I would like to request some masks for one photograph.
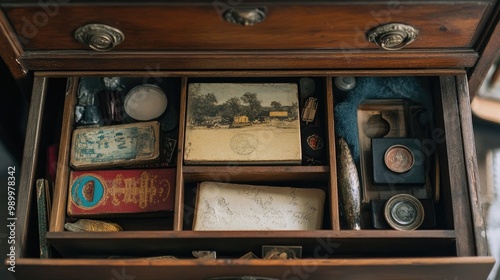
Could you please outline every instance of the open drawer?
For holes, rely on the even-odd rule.
[[[28,209],[18,212],[18,234],[20,242],[16,248],[16,276],[20,279],[50,278],[101,279],[205,279],[215,277],[235,277],[227,279],[350,279],[485,279],[493,265],[494,259],[487,256],[487,248],[476,189],[477,177],[467,82],[462,70],[349,71],[328,70],[324,71],[196,71],[168,72],[36,72],[19,192],[19,209]],[[174,119],[178,122],[173,135],[177,143],[173,163],[176,175],[173,193],[173,208],[169,215],[159,217],[123,218],[105,218],[121,224],[124,230],[117,232],[68,232],[64,223],[74,221],[67,213],[67,205],[70,201],[71,175],[75,167],[70,164],[73,133],[76,127],[74,115],[82,80],[99,80],[103,77],[118,77],[141,84],[154,83],[166,91],[169,103],[177,113]],[[305,146],[302,146],[302,160],[291,165],[287,163],[233,164],[192,163],[186,160],[186,149],[193,149],[186,139],[190,127],[196,123],[189,117],[190,85],[222,83],[229,84],[296,84],[300,95],[303,77],[313,82],[318,103],[315,124],[323,146],[323,154],[310,161],[304,158]],[[415,153],[415,161],[419,155],[425,158],[424,182],[417,187],[406,184],[387,184],[383,191],[372,191],[378,184],[368,183],[377,163],[373,160],[368,172],[362,162],[368,157],[358,158],[363,196],[359,196],[361,230],[349,229],[349,218],[343,205],[347,204],[343,194],[340,148],[336,144],[343,133],[337,129],[349,127],[339,115],[346,111],[337,110],[351,98],[363,92],[341,90],[336,77],[356,77],[358,90],[371,85],[380,85],[380,91],[393,91],[389,97],[410,114],[408,121],[401,121],[407,133],[390,139],[419,138],[422,154]],[[299,188],[319,187],[325,195],[321,226],[315,229],[299,230],[282,230],[278,228],[267,230],[192,230],[198,206],[196,201],[198,184],[206,181],[259,185],[292,186]],[[45,169],[44,149],[51,144],[49,138],[59,146],[53,203],[47,239],[52,251],[51,259],[39,259],[36,238],[35,181]],[[375,211],[393,196],[402,193],[410,194],[426,205],[424,223],[415,230],[396,230],[389,227]],[[302,256],[291,259],[260,259],[262,246],[300,246]],[[200,121],[206,130],[217,131],[218,139],[223,139],[224,129],[242,131],[250,128],[236,126],[236,117],[229,129],[221,120],[217,124]],[[376,98],[388,100],[369,93],[354,104],[355,119],[366,106],[376,106],[368,101]],[[430,129],[417,130],[412,118],[423,111],[428,112]],[[189,254],[198,251],[217,251],[217,260],[195,259]],[[426,97],[418,102],[412,99],[419,91],[412,92],[409,86],[414,81]],[[272,121],[254,119],[252,129],[263,127]],[[254,259],[240,259],[247,251],[258,256]],[[167,259],[150,258],[165,255],[176,257]],[[359,120],[351,127],[366,127]],[[310,138],[301,134],[302,145]],[[300,123],[300,129],[303,133],[308,127]],[[282,123],[300,116],[275,121]],[[387,84],[396,79],[399,86]],[[303,100],[299,100],[299,109],[303,109]],[[66,84],[66,89],[59,88],[57,84]],[[408,99],[412,106],[404,107]]]

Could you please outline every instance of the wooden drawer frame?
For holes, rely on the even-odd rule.
[[[158,50],[128,51],[119,49],[106,53],[90,53],[86,50],[65,50],[57,51],[31,50],[24,49],[22,43],[6,13],[6,9],[24,8],[33,14],[41,11],[47,14],[42,2],[31,0],[3,2],[0,17],[1,43],[8,47],[0,52],[18,83],[19,87],[24,94],[29,96],[31,86],[29,71],[61,70],[65,71],[80,70],[129,70],[131,65],[136,69],[157,70],[228,69],[323,69],[328,70],[333,66],[339,69],[379,69],[383,63],[383,69],[445,69],[468,69],[469,73],[471,97],[475,96],[489,67],[496,56],[499,44],[497,38],[500,29],[498,23],[500,12],[500,4],[496,1],[481,1],[484,8],[481,20],[477,21],[477,29],[468,35],[470,42],[460,48],[423,48],[412,49],[389,52],[372,48],[360,48],[350,43],[351,47],[345,47],[341,49],[330,48],[278,50],[243,50],[231,49],[223,52],[208,49],[195,51],[189,48],[183,48],[176,50]],[[320,0],[311,5],[337,5],[334,1]],[[208,6],[207,2],[199,0],[188,1],[191,5]],[[286,1],[268,1],[277,7],[287,6]],[[241,1],[219,1],[227,6],[239,3]],[[364,5],[363,1],[346,2],[353,6]],[[463,6],[474,2],[472,1],[457,1]],[[447,5],[446,1],[436,1],[436,5]],[[431,34],[436,34],[436,28],[430,28]],[[254,60],[255,56],[262,57],[266,59]],[[375,18],[378,23],[385,23],[379,18]],[[409,2],[396,3],[411,6]],[[296,1],[306,5],[312,4],[302,1]],[[392,1],[387,1],[382,3],[392,5]],[[58,3],[61,7],[65,7],[66,3]],[[462,37],[461,41],[463,45],[466,39]],[[214,69],[214,59],[218,61]],[[374,10],[375,15],[379,10]]]
[[[67,269],[87,270],[91,268],[96,277],[106,279],[113,270],[119,271],[123,267],[137,275],[144,275],[149,279],[179,277],[177,273],[165,276],[162,271],[182,272],[186,279],[197,277],[232,275],[253,275],[281,277],[289,270],[299,267],[316,269],[306,273],[320,277],[345,276],[353,277],[363,275],[368,279],[387,279],[394,268],[394,279],[420,279],[424,276],[428,279],[475,279],[488,273],[493,261],[491,257],[476,257],[487,255],[487,248],[477,191],[478,183],[467,81],[463,70],[432,69],[428,70],[380,70],[348,71],[344,70],[306,71],[180,71],[147,73],[143,72],[43,72],[35,73],[34,85],[20,183],[18,222],[19,241],[17,249],[19,277],[33,279],[39,271],[44,271],[57,279],[67,277]],[[182,231],[182,191],[176,196],[176,210],[179,214],[174,216],[173,231],[165,232],[123,232],[116,235],[89,233],[75,233],[61,232],[63,224],[54,222],[47,236],[57,248],[97,247],[113,239],[115,246],[150,246],[170,240],[183,240],[184,244],[191,242],[198,245],[209,240],[216,242],[228,242],[231,247],[243,240],[260,245],[262,240],[276,240],[281,237],[300,240],[311,246],[322,240],[350,245],[362,242],[374,243],[381,241],[382,246],[391,246],[391,241],[384,244],[383,240],[399,240],[396,244],[407,242],[412,250],[420,246],[432,244],[440,246],[447,243],[455,247],[456,255],[429,258],[433,254],[410,255],[405,258],[359,259],[355,258],[343,259],[320,258],[313,260],[296,260],[288,262],[269,262],[258,260],[226,260],[208,261],[182,260],[154,262],[134,260],[53,259],[49,260],[33,259],[27,255],[28,233],[30,213],[37,167],[44,108],[47,97],[48,78],[89,76],[122,76],[181,77],[184,91],[188,77],[290,77],[309,76],[326,78],[326,96],[332,98],[333,88],[331,77],[348,75],[363,76],[417,75],[422,76],[440,76],[441,105],[446,139],[447,170],[452,194],[453,229],[406,232],[365,230],[360,232],[340,230],[334,220],[338,218],[338,210],[332,217],[333,229],[308,232],[274,233],[250,232],[246,233],[198,232]],[[65,206],[55,204],[52,213],[52,221],[64,221]],[[61,146],[59,162],[67,162],[69,146]],[[65,95],[71,94],[77,85],[77,79],[71,78]],[[331,161],[328,172],[334,177],[336,170],[335,161]],[[63,124],[62,133],[70,131],[72,124],[66,120]],[[65,201],[63,193],[55,193],[54,201]],[[333,120],[333,108],[327,111],[328,119]],[[332,180],[332,193],[336,192],[336,180]],[[62,168],[63,176],[67,178],[68,168]],[[220,265],[224,265],[224,273],[217,273]],[[182,186],[182,171],[180,171],[178,184]],[[332,206],[338,200],[332,195]],[[88,274],[77,274],[77,277],[84,277]]]
[[[289,280],[306,279],[354,279],[382,280],[386,279],[411,280],[427,279],[431,280],[456,279],[486,279],[492,265],[492,259],[488,257],[457,257],[453,258],[365,259],[299,260],[279,261],[245,260],[228,260],[206,261],[202,262],[193,260],[175,261],[161,261],[155,262],[130,260],[107,261],[86,259],[80,260],[63,260],[56,262],[49,260],[24,259],[18,262],[23,269],[17,272],[21,279],[36,279],[41,275],[50,275],[53,280],[66,280],[70,274],[73,279],[89,279],[90,271],[92,271],[92,279],[100,280],[119,279],[146,279],[150,280],[171,279],[187,280],[206,279],[213,277],[234,277],[228,279],[243,280],[259,280],[254,278],[243,278],[248,276],[259,277],[272,277],[272,279],[285,279]]]
[[[377,26],[390,22],[405,23],[419,30],[419,35],[413,43],[407,46],[404,50],[432,49],[471,48],[479,36],[477,27],[481,27],[482,21],[491,7],[491,2],[487,0],[471,2],[462,1],[450,2],[443,1],[425,2],[389,1],[366,4],[362,2],[350,1],[320,1],[315,2],[299,1],[289,2],[285,1],[244,3],[228,2],[193,1],[190,5],[180,5],[166,2],[147,5],[140,3],[130,3],[126,5],[116,5],[103,3],[82,5],[59,5],[57,11],[52,11],[50,5],[34,5],[4,4],[5,13],[19,37],[24,49],[28,52],[38,52],[59,50],[78,51],[90,49],[73,38],[73,33],[80,27],[90,23],[100,23],[115,27],[123,32],[125,40],[116,47],[116,51],[131,51],[206,50],[321,50],[364,51],[379,48],[365,38],[365,33]],[[228,9],[238,9],[243,7],[264,9],[266,16],[263,22],[244,27],[224,20],[223,13]],[[48,19],[44,22],[41,13],[45,13]]]
[[[479,88],[486,72],[498,51],[500,4],[496,1],[482,1],[483,5],[488,5],[469,43],[464,48],[424,49],[419,48],[388,52],[368,47],[362,50],[317,49],[279,50],[200,50],[196,51],[187,49],[134,51],[118,50],[107,53],[93,53],[80,49],[59,52],[24,49],[2,5],[0,13],[0,43],[8,47],[0,52],[24,93],[29,96],[29,88],[33,86],[25,146],[19,184],[16,236],[16,278],[85,279],[127,279],[134,277],[145,279],[200,279],[217,276],[253,276],[296,279],[485,279],[494,261],[489,255],[478,194],[479,184],[470,110],[470,99]],[[334,255],[321,255],[317,258],[285,261],[239,260],[220,259],[215,261],[181,260],[115,260],[59,258],[41,260],[31,253],[37,244],[30,239],[36,218],[34,203],[34,186],[43,152],[43,127],[49,93],[47,89],[50,78],[70,78],[71,82],[66,95],[76,86],[76,76],[103,76],[111,73],[116,76],[180,77],[184,80],[188,77],[304,76],[327,77],[343,75],[366,76],[390,76],[403,75],[440,76],[442,112],[445,122],[447,143],[442,152],[447,154],[446,170],[453,190],[453,229],[410,232],[403,234],[393,231],[375,231],[351,232],[338,229],[282,234],[285,239],[303,241],[314,250],[321,240],[348,245],[361,243],[374,244],[380,241],[381,247],[392,245],[386,239],[397,240],[394,244],[406,244],[414,251],[420,246],[423,253],[395,258],[387,256],[374,258]],[[276,240],[278,235],[257,233],[205,233],[201,234],[182,230],[182,215],[176,215],[172,231],[132,232],[119,233],[120,241],[113,240],[114,245],[147,244],[152,247],[156,243],[184,239],[183,243],[228,242],[231,247],[243,240],[258,245],[264,240]],[[60,223],[52,226],[48,236],[55,246],[75,249],[75,240],[82,246],[98,246],[113,236],[102,234],[94,235],[62,232]],[[433,246],[453,248],[454,254],[442,256],[430,256],[424,251]],[[334,174],[335,168],[331,164],[326,172],[323,168],[308,170],[322,174]],[[54,207],[53,216],[60,220],[65,214],[60,205]],[[20,6],[34,6],[37,1],[22,0]],[[177,197],[177,211],[181,210],[182,195]],[[468,69],[471,97],[468,92],[469,85],[463,69]],[[140,72],[124,72],[130,69],[145,69]],[[65,154],[70,147],[63,147],[59,154]],[[326,79],[328,88],[332,88],[331,79]],[[34,73],[31,81],[30,71],[43,71]],[[332,215],[332,221],[339,216]],[[302,69],[290,71],[282,69]],[[382,249],[372,248],[372,252]]]

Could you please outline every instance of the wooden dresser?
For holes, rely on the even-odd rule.
[[[478,192],[478,175],[469,103],[499,50],[499,2],[492,0],[470,1],[249,1],[203,0],[181,1],[103,1],[19,0],[0,3],[0,54],[21,86],[31,88],[29,120],[16,202],[15,276],[19,279],[447,279],[486,279],[495,259],[489,256]],[[175,205],[171,215],[163,218],[145,218],[141,225],[117,233],[69,232],[64,230],[69,179],[71,135],[75,128],[74,113],[79,85],[83,77],[106,77],[137,78],[147,83],[162,83],[172,93],[178,120],[176,159]],[[440,188],[436,205],[436,224],[433,228],[408,231],[374,229],[368,225],[359,230],[349,230],[344,227],[339,193],[335,123],[335,105],[342,92],[335,84],[335,78],[344,76],[365,77],[416,77],[427,84],[434,108],[434,127],[443,133],[440,141],[431,137],[439,174],[434,176]],[[222,166],[190,165],[183,161],[188,86],[192,82],[298,83],[302,77],[310,77],[316,84],[326,155],[322,164],[243,166],[231,164]],[[217,181],[271,185],[321,185],[326,194],[324,227],[320,230],[290,231],[192,231],[193,202],[197,182]],[[45,259],[39,258],[35,180],[45,176],[47,146],[56,143],[59,148],[53,202],[47,238],[54,256]],[[262,245],[302,246],[302,258],[287,260],[239,259],[244,253],[251,251],[259,255]],[[194,250],[216,250],[218,260],[200,260],[188,255]],[[153,260],[139,257],[174,255],[180,259]]]

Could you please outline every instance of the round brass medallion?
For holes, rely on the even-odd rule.
[[[384,162],[388,169],[394,172],[399,173],[404,173],[408,171],[413,167],[414,161],[414,156],[410,149],[403,145],[393,145],[386,150],[384,157]]]
[[[414,230],[420,227],[424,219],[424,209],[420,201],[416,198],[408,194],[399,194],[392,197],[386,202],[384,211],[384,215],[386,220],[391,227],[397,230]]]

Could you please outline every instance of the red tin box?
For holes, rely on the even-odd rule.
[[[154,212],[169,211],[173,210],[174,202],[175,176],[175,168],[165,168],[162,169],[107,170],[97,171],[72,171],[70,175],[69,191],[67,212],[69,216],[75,217],[98,216],[111,216],[123,214],[149,213]]]

